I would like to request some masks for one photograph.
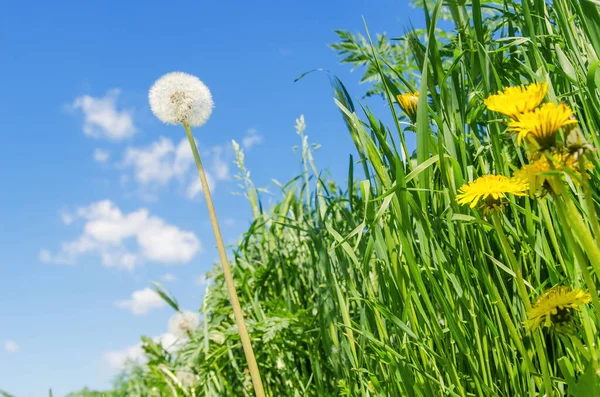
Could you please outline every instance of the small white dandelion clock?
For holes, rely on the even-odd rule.
[[[182,369],[177,371],[176,376],[177,380],[181,383],[182,387],[187,390],[195,386],[196,383],[198,379],[198,377],[190,370],[186,368],[187,369]]]
[[[179,338],[186,338],[198,328],[199,324],[199,319],[198,314],[190,311],[176,312],[169,320],[168,328],[170,332],[174,335]]]
[[[211,93],[207,86],[198,77],[182,72],[172,72],[162,76],[154,83],[149,92],[149,101],[151,109],[155,116],[166,124],[186,124],[190,126],[198,127],[204,124],[209,118],[212,112],[214,105]]]

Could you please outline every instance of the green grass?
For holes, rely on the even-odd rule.
[[[352,66],[365,67],[365,80],[373,83],[368,92],[387,101],[397,123],[387,126],[361,104],[354,102],[339,80],[332,78],[336,101],[359,156],[349,160],[349,185],[341,186],[322,178],[312,158],[313,149],[303,134],[303,120],[298,121],[305,173],[281,187],[281,201],[266,211],[244,167],[242,153],[238,150],[241,183],[254,213],[253,223],[234,251],[233,272],[267,393],[272,396],[529,396],[558,395],[591,396],[600,393],[598,334],[600,320],[595,253],[598,248],[597,208],[600,190],[598,156],[588,155],[595,166],[581,186],[567,184],[562,195],[547,195],[541,198],[513,198],[496,220],[456,203],[457,191],[465,182],[490,173],[508,175],[527,161],[527,155],[506,132],[498,114],[486,111],[482,99],[507,86],[542,81],[551,84],[547,100],[566,102],[575,110],[584,138],[600,149],[600,14],[597,3],[589,0],[519,1],[425,1],[426,30],[408,32],[399,38],[359,36],[340,31],[340,42],[333,46]],[[204,321],[191,340],[173,355],[147,338],[143,345],[150,363],[124,372],[115,386],[114,396],[252,396],[252,389],[222,275],[216,266],[201,311]],[[522,326],[526,313],[515,267],[521,271],[529,300],[558,284],[590,290],[595,300],[580,313],[576,332],[571,338],[547,332],[527,334]],[[396,94],[417,89],[420,93],[416,127],[409,125],[396,104]],[[189,391],[167,373],[190,367],[198,376],[198,383]],[[416,134],[417,149],[412,154],[406,144],[408,134]]]

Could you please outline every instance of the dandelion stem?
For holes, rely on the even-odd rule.
[[[520,262],[516,258],[504,232],[497,213],[494,213],[492,217],[493,218],[493,222],[506,256],[516,276],[517,286],[520,295],[526,310],[529,311],[531,308],[528,295],[524,282],[522,274]]]
[[[579,274],[576,269],[579,269],[586,285],[589,291],[596,291],[597,288],[593,281],[589,271],[586,265],[586,259],[584,256],[580,246],[575,241],[574,237],[571,232],[571,228],[565,228],[563,232],[565,240],[572,248],[576,264],[573,268],[571,277],[577,282],[579,279]],[[584,315],[583,319],[586,338],[589,346],[595,346],[591,322],[588,315]],[[600,324],[600,300],[595,292],[591,294],[594,309],[593,311],[596,317],[596,321]],[[557,203],[556,208],[560,224],[568,225],[568,223],[566,215],[562,206]],[[595,360],[596,354],[595,350],[591,350]]]
[[[508,329],[509,334],[513,340],[516,347],[522,356],[530,375],[536,373],[535,368],[523,344],[523,342],[504,303],[500,294],[491,277],[489,279],[484,277],[484,282],[486,282],[487,286],[492,293],[493,298],[501,316],[503,319]],[[537,378],[532,378],[537,382]]]
[[[589,183],[589,177],[585,166],[586,160],[582,155],[578,160],[579,164],[579,170],[583,181],[582,185],[585,197],[586,207],[587,205],[588,218],[591,224],[596,240],[600,239],[600,226],[596,212],[595,205]]]
[[[222,237],[204,169],[190,127],[187,123],[183,123],[195,160],[197,168],[200,178],[214,233],[226,283],[241,341],[248,365],[256,397],[264,397],[265,394],[260,374],[247,329],[245,325],[243,312],[239,302]]]
[[[573,335],[569,335],[569,339],[575,348],[577,348],[581,353],[585,359],[589,361],[593,358],[590,353],[577,337]],[[592,352],[593,354],[593,349]]]
[[[600,249],[591,234],[580,213],[574,204],[572,199],[567,194],[563,186],[562,181],[552,178],[552,185],[553,195],[559,209],[565,213],[565,217],[569,222],[574,235],[587,255],[590,262],[596,274],[596,277],[600,277]],[[585,263],[581,263],[581,266],[585,266]]]
[[[550,376],[548,362],[546,356],[545,351],[543,347],[539,332],[536,332],[533,339],[535,344],[538,356],[540,366],[542,370],[542,374],[544,383],[545,392],[546,392],[545,396],[550,397],[554,396],[553,392],[551,378]]]
[[[546,224],[546,229],[548,233],[556,255],[560,263],[565,274],[568,274],[569,270],[563,257],[559,246],[558,241],[551,218],[547,203],[548,202],[544,199],[539,201],[539,205],[543,219]]]
[[[498,214],[494,213],[492,217],[494,225],[505,253],[516,276],[517,286],[518,291],[526,311],[530,310],[531,306],[524,282],[522,274],[520,262],[516,258],[505,234],[502,228]],[[552,392],[551,380],[547,361],[543,350],[541,346],[541,341],[536,337],[534,342],[536,347],[538,358],[542,372],[542,374],[547,396],[552,396],[553,390]]]

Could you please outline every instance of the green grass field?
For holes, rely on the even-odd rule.
[[[339,31],[339,42],[331,46],[350,67],[362,67],[367,95],[381,96],[396,122],[387,126],[348,94],[341,81],[331,77],[336,102],[358,155],[349,159],[347,186],[323,178],[313,159],[314,146],[305,137],[303,119],[296,120],[305,172],[281,188],[279,203],[266,210],[244,166],[243,153],[237,147],[239,178],[253,212],[253,224],[234,249],[233,274],[267,396],[286,396],[600,396],[600,300],[597,293],[600,277],[600,229],[597,210],[600,199],[600,165],[595,148],[600,148],[600,8],[595,0],[452,0],[419,2],[428,22],[425,30],[397,31],[382,37],[366,29],[362,36]],[[70,396],[254,396],[220,265],[216,266],[201,309],[202,322],[175,353],[145,337],[146,366],[132,366],[117,379],[113,392],[81,391]],[[486,99],[510,86],[548,84],[543,103],[568,105],[575,118],[534,111],[533,99],[523,98],[529,109],[509,117],[488,108]],[[473,207],[459,203],[465,184],[485,175],[507,176],[506,195],[498,184],[478,185],[483,198]],[[499,108],[519,107],[519,95],[505,97]],[[403,111],[397,95],[416,93],[413,97]],[[156,287],[177,311],[177,300],[167,290]],[[416,149],[407,147],[406,136],[416,135]],[[546,162],[541,171],[521,167]],[[509,179],[522,168],[526,179]]]

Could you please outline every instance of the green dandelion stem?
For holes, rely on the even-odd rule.
[[[595,292],[597,288],[593,282],[590,274],[586,266],[581,266],[583,278],[589,291],[591,291],[592,303],[594,307],[593,311],[596,317],[597,324],[600,324],[600,300]],[[594,333],[592,330],[596,328],[595,326],[593,327],[590,320],[588,314],[583,315],[585,334],[588,343],[591,347],[595,344],[594,339]],[[596,357],[595,350],[592,350],[592,354],[594,355],[594,360]],[[582,256],[581,250],[577,249],[577,253]],[[582,263],[585,259],[581,258],[577,260]]]
[[[586,265],[587,262],[579,245],[575,241],[570,228],[564,228],[563,235],[568,244],[572,247],[576,265],[573,266],[573,273],[571,277],[575,280],[579,279],[577,269],[579,269],[586,285],[589,291],[596,291],[597,288]],[[592,346],[595,344],[593,335],[591,331],[592,327],[588,316],[583,316],[585,329],[585,332],[588,345]],[[596,293],[592,293],[591,296],[597,323],[600,324],[600,299]],[[560,224],[567,225],[568,221],[566,215],[562,206],[557,203],[556,208]],[[593,353],[595,357],[595,351]]]
[[[577,337],[573,335],[569,335],[569,339],[572,344],[574,348],[577,348],[586,360],[589,361],[593,358],[589,351],[588,350]],[[591,349],[590,349],[593,355],[594,351],[595,350]]]
[[[523,342],[511,317],[493,280],[483,277],[488,289],[492,292],[493,298],[501,316],[516,347],[525,362],[526,367],[529,372],[529,375],[533,374],[537,372],[523,344]],[[534,380],[539,381],[537,377],[534,377]]]
[[[540,332],[535,332],[534,337],[534,344],[535,344],[540,366],[541,368],[545,391],[546,392],[545,396],[550,397],[554,396],[552,385],[549,369],[548,362],[546,356],[545,350],[540,337]]]
[[[550,214],[548,207],[547,200],[543,199],[539,201],[539,206],[541,210],[542,217],[547,226],[546,229],[548,232],[554,250],[564,272],[568,273],[569,270],[563,257],[561,251]]]
[[[517,288],[526,310],[529,311],[531,307],[527,291],[525,286],[520,263],[515,256],[508,240],[504,232],[497,212],[492,215],[493,222],[504,251],[507,258],[516,276]]]
[[[589,183],[589,177],[585,166],[586,162],[584,156],[580,156],[578,160],[579,170],[583,181],[582,185],[585,197],[585,199],[588,215],[589,221],[592,227],[596,240],[600,239],[600,222],[599,224],[591,189]]]
[[[596,278],[600,277],[600,249],[592,236],[579,211],[573,202],[572,198],[568,197],[564,189],[562,182],[552,178],[552,188],[554,192],[554,196],[558,209],[564,212],[565,216],[571,227],[571,230],[585,252],[596,274]],[[585,267],[585,261],[579,265]]]
[[[204,195],[208,209],[214,233],[226,283],[237,326],[250,373],[256,397],[264,397],[264,391],[261,378],[249,335],[244,320],[244,316],[235,287],[220,229],[209,188],[206,176],[190,127],[187,123],[183,123],[193,154],[201,181]]]

